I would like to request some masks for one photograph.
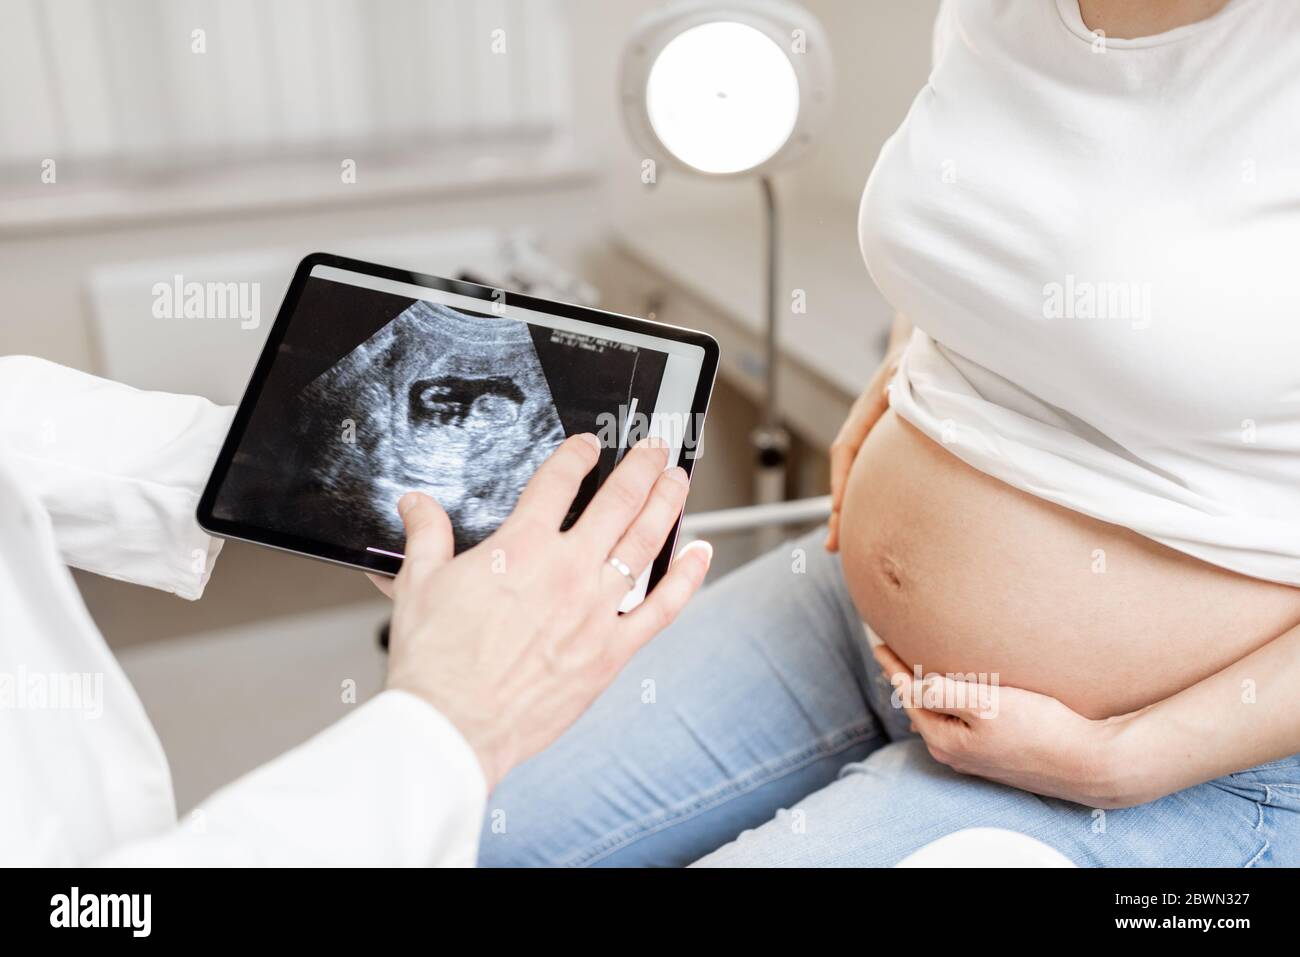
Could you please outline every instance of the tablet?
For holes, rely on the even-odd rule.
[[[597,466],[584,482],[564,522],[570,526],[630,446],[645,436],[660,436],[670,447],[670,462],[691,471],[702,450],[703,424],[718,365],[718,345],[705,334],[592,309],[519,295],[493,288],[317,253],[300,262],[198,505],[198,524],[215,536],[240,539],[366,570],[395,575],[401,564],[405,539],[396,501],[409,490],[423,491],[436,499],[451,517],[457,553],[477,545],[503,522],[534,471],[568,435],[592,431],[603,443]],[[668,569],[679,529],[675,527],[663,550],[630,593],[624,609],[637,605]]]

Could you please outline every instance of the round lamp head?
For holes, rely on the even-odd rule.
[[[654,158],[665,158],[695,172],[717,176],[760,172],[789,162],[808,147],[829,106],[829,52],[819,25],[804,8],[778,0],[754,0],[719,3],[690,0],[671,6],[641,22],[634,31],[623,62],[623,97],[625,117],[634,140]]]

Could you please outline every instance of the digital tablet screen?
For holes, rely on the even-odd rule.
[[[703,414],[716,365],[716,349],[706,337],[624,317],[518,297],[472,285],[405,274],[373,267],[347,268],[348,260],[317,256],[304,262],[243,402],[199,512],[201,520],[215,531],[384,571],[396,571],[404,549],[404,529],[395,504],[411,489],[429,493],[448,511],[458,552],[478,544],[502,523],[537,468],[568,435],[593,431],[602,441],[599,464],[586,479],[565,523],[571,524],[632,443],[647,435],[660,436],[670,445],[670,462],[689,469],[699,451]],[[647,568],[625,607],[634,606],[657,576]]]

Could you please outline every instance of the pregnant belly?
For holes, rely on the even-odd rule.
[[[1015,489],[976,470],[888,411],[873,429],[855,461],[846,490],[842,520],[841,550],[847,585],[862,619],[907,663],[929,673],[995,673],[1000,684],[1048,693],[1089,718],[1121,714],[1168,696],[1227,666],[1300,622],[1300,589],[1243,577],[1166,548],[1128,530],[1083,516]]]

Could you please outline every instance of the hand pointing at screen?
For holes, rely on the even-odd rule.
[[[65,563],[191,598],[201,595],[221,543],[196,524],[194,508],[234,413],[196,397],[143,392],[30,357],[0,357],[0,408],[37,409],[58,428],[58,443],[48,442],[27,416],[11,416],[0,437],[0,608],[0,672],[25,667],[30,675],[94,677],[85,707],[16,708],[0,724],[0,767],[14,769],[0,786],[0,803],[25,809],[0,818],[0,844],[7,862],[127,865],[473,865],[490,789],[510,768],[559,737],[644,643],[673,618],[704,579],[711,553],[707,546],[688,548],[635,612],[617,614],[631,586],[662,549],[686,497],[686,475],[667,466],[665,448],[645,444],[629,451],[568,531],[559,528],[598,457],[594,436],[571,437],[533,474],[510,517],[489,537],[454,558],[449,518],[432,499],[411,493],[401,499],[408,554],[395,586],[388,689],[360,703],[346,695],[353,676],[340,674],[339,718],[309,739],[203,797],[190,820],[179,821],[163,748],[125,674],[83,607]],[[233,708],[253,699],[227,695]]]
[[[621,617],[617,611],[631,584],[659,553],[684,505],[689,480],[680,466],[666,471],[668,449],[654,440],[640,443],[627,454],[569,531],[559,528],[586,474],[596,465],[600,446],[593,435],[576,435],[566,440],[531,479],[510,518],[483,543],[453,558],[453,531],[446,513],[428,496],[409,492],[398,505],[407,531],[406,558],[396,580],[373,579],[396,600],[391,628],[388,687],[413,693],[430,703],[456,726],[478,757],[490,789],[513,766],[549,745],[583,712],[641,646],[670,623],[704,580],[712,553],[706,542],[686,548],[641,606]]]

